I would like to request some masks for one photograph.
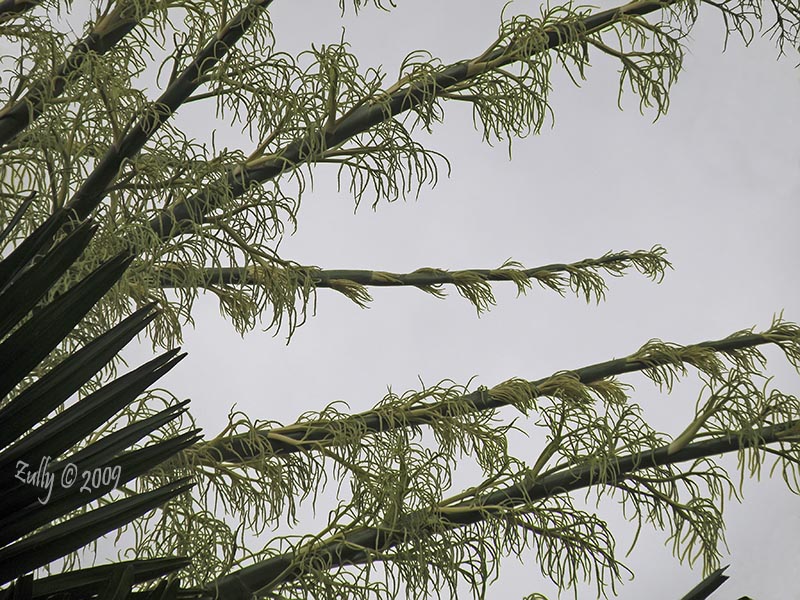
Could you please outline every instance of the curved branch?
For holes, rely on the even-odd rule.
[[[610,472],[615,474],[615,481],[625,479],[626,475],[642,470],[681,463],[755,447],[778,443],[786,432],[798,430],[800,419],[760,428],[754,437],[751,432],[732,432],[726,436],[691,444],[676,453],[670,453],[668,445],[654,450],[623,456],[602,468],[594,462],[576,465],[569,469],[541,477],[527,483],[516,484],[483,497],[480,503],[472,502],[460,503],[434,512],[436,525],[455,528],[483,521],[506,510],[524,506],[536,501],[598,485],[604,475]],[[260,590],[269,589],[301,577],[303,573],[296,553],[286,553],[260,562],[220,578],[208,585],[206,591],[220,600],[247,600]],[[403,532],[395,529],[372,527],[358,527],[345,534],[329,540],[306,552],[313,554],[313,564],[331,569],[340,566],[366,563],[370,553],[387,549],[403,543]]]
[[[109,51],[138,24],[138,20],[128,15],[135,15],[135,11],[126,11],[127,3],[119,2],[113,11],[100,20],[86,37],[76,43],[67,59],[56,68],[52,77],[36,81],[22,98],[0,111],[0,146],[5,146],[42,114],[47,102],[61,95],[72,77],[77,73],[90,53],[101,55]],[[13,16],[39,3],[40,0],[29,0],[21,2],[13,0],[6,0],[2,5],[10,5],[0,17],[0,21],[7,19],[6,14],[12,15],[12,9],[18,9]]]
[[[43,0],[0,0],[0,23],[4,23],[41,4]]]
[[[270,452],[280,456],[300,452],[313,452],[331,444],[335,438],[329,423],[303,422],[284,427],[204,441],[189,450],[193,454],[197,453],[198,461],[213,467],[214,461],[203,460],[202,455],[210,455],[222,462],[241,463]],[[441,416],[447,416],[451,403],[433,403],[416,407],[402,414],[390,413],[373,409],[347,417],[348,421],[358,424],[367,436],[395,429],[425,425],[435,421]],[[566,372],[583,384],[591,384],[607,378],[675,363],[675,357],[637,358],[638,353],[627,357],[594,364]],[[685,346],[680,350],[690,357],[698,350],[705,350],[717,353],[729,353],[770,343],[779,345],[785,343],[797,345],[800,341],[794,337],[777,335],[768,332],[739,334],[727,338]],[[459,398],[469,412],[475,412],[496,409],[510,405],[511,401],[506,394],[502,394],[499,386],[492,389],[480,389]],[[535,397],[544,395],[550,377],[528,382],[530,393]]]
[[[287,145],[273,155],[247,163],[230,171],[214,186],[172,206],[167,208],[151,220],[150,225],[159,236],[164,239],[181,234],[189,223],[202,223],[207,213],[215,207],[214,187],[220,186],[230,191],[233,197],[241,196],[251,184],[269,181],[314,156],[315,148],[333,148],[380,123],[406,112],[430,99],[432,94],[438,96],[486,71],[518,61],[520,57],[508,47],[499,47],[476,60],[464,60],[445,67],[426,86],[414,85],[393,90],[388,96],[360,106],[338,120],[330,127],[322,127]],[[641,0],[596,13],[578,21],[556,25],[542,33],[548,38],[543,51],[574,41],[574,31],[593,32],[611,26],[627,15],[645,15],[663,9],[681,0]]]
[[[170,84],[148,111],[120,142],[110,148],[74,195],[67,206],[74,211],[79,220],[85,218],[96,208],[106,195],[108,186],[118,174],[120,168],[124,161],[133,158],[150,138],[176,111],[199,86],[204,75],[210,71],[244,35],[273,0],[253,0],[224,25],[212,40],[203,48],[186,68]]]
[[[656,245],[651,251],[609,253],[599,258],[589,258],[573,263],[555,263],[527,269],[519,268],[514,264],[504,265],[497,269],[467,269],[455,271],[431,268],[422,268],[410,273],[398,273],[371,270],[325,269],[307,268],[315,287],[337,289],[338,282],[345,281],[363,286],[384,287],[397,287],[410,286],[423,288],[448,284],[457,285],[461,283],[463,275],[489,282],[505,281],[538,280],[549,287],[559,286],[564,283],[564,273],[568,276],[575,271],[605,269],[617,275],[631,265],[632,260],[653,253],[660,266],[648,270],[646,274],[657,280],[663,275],[663,269],[670,264],[662,257],[664,249]],[[198,287],[208,287],[220,285],[258,285],[262,279],[257,269],[231,267],[227,268],[205,268],[205,277]],[[174,273],[181,268],[170,266],[159,273],[161,288],[176,288],[185,287],[185,279]]]

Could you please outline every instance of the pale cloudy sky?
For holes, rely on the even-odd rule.
[[[341,399],[363,411],[382,398],[388,385],[398,392],[447,379],[491,386],[511,377],[530,379],[628,354],[653,337],[686,344],[721,337],[751,325],[767,328],[774,313],[784,309],[789,320],[800,320],[798,291],[800,199],[800,73],[796,54],[777,62],[773,44],[758,38],[749,49],[733,38],[723,55],[723,23],[706,7],[689,41],[684,70],[672,92],[670,113],[653,124],[654,114],[639,115],[637,98],[627,92],[618,110],[616,65],[598,58],[580,90],[558,71],[551,99],[556,126],[515,144],[511,161],[503,143],[489,148],[472,128],[470,112],[450,105],[445,123],[419,140],[450,158],[453,174],[409,201],[369,208],[369,198],[355,215],[351,196],[336,191],[332,170],[317,169],[314,189],[304,197],[297,234],[282,245],[282,256],[326,268],[359,268],[406,272],[425,266],[454,269],[496,267],[510,256],[528,266],[598,257],[609,250],[646,249],[657,243],[666,247],[674,267],[660,286],[634,274],[611,283],[606,302],[598,306],[537,289],[517,299],[512,284],[497,284],[498,307],[478,320],[472,307],[453,291],[445,302],[413,289],[374,290],[372,307],[365,311],[332,291],[319,291],[317,315],[298,330],[288,348],[283,337],[255,331],[242,339],[219,315],[215,298],[208,297],[195,306],[196,329],[186,331],[188,358],[164,382],[178,397],[191,397],[194,414],[209,436],[219,432],[232,405],[256,418],[292,422],[299,414]],[[271,9],[279,50],[294,53],[345,37],[365,67],[381,65],[392,76],[408,51],[425,48],[447,63],[477,55],[494,39],[503,0],[475,2],[403,0],[388,14],[370,8],[342,19],[334,2],[276,1]],[[800,570],[800,500],[766,474],[759,485],[746,485],[744,503],[727,505],[730,580],[713,598],[779,598],[795,592]],[[625,561],[637,576],[618,590],[621,598],[681,598],[702,576],[672,559],[663,534],[645,529],[635,550]],[[654,426],[677,435],[692,417],[698,387],[692,378],[667,397],[641,377],[626,377]],[[542,580],[532,556],[524,565],[508,559],[489,597],[520,597],[536,590],[555,596],[552,585]],[[597,510],[618,528],[617,553],[623,557],[632,535],[614,503],[606,502]],[[776,385],[797,395],[798,379],[774,352],[769,354]],[[513,447],[520,457],[534,459],[540,442],[534,438]],[[515,4],[538,14],[536,1]],[[595,596],[590,586],[579,590],[581,599]],[[475,481],[462,472],[462,485]]]

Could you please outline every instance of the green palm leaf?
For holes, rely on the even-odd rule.
[[[137,584],[163,577],[188,564],[183,558],[128,562],[61,574],[35,581],[30,572],[67,555],[186,492],[194,483],[183,479],[144,493],[132,494],[88,511],[93,502],[142,475],[199,440],[199,429],[147,444],[148,437],[186,413],[187,400],[98,438],[97,432],[186,356],[173,349],[97,389],[56,414],[57,410],[106,366],[123,347],[152,322],[157,313],[152,303],[142,307],[111,329],[87,343],[36,380],[30,374],[69,334],[121,277],[134,257],[125,252],[109,259],[64,292],[54,295],[51,291],[90,245],[96,227],[88,220],[82,223],[67,222],[68,213],[59,209],[0,261],[0,483],[4,492],[0,500],[0,584],[14,582],[0,592],[0,600],[59,597],[125,600]],[[80,483],[50,487],[43,502],[41,484],[19,476],[20,465],[43,465],[42,474],[53,478],[71,468],[79,473],[115,473],[82,492]],[[164,582],[146,594],[153,599],[175,597],[181,585],[176,581]],[[9,239],[31,201],[31,196],[0,232],[0,245]]]

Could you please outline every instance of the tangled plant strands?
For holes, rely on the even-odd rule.
[[[508,281],[524,294],[536,283],[563,295],[570,291],[590,302],[605,299],[607,275],[617,277],[632,269],[658,282],[670,266],[661,247],[532,268],[510,260],[495,269],[418,269],[410,273],[303,266],[277,252],[287,227],[293,229],[315,170],[331,165],[356,205],[368,199],[374,207],[418,194],[450,168],[446,158],[419,142],[419,131],[434,131],[452,102],[471,104],[474,124],[486,142],[506,142],[541,131],[552,111],[549,100],[553,70],[562,67],[577,84],[587,75],[590,55],[603,54],[620,64],[620,94],[630,88],[643,111],[664,115],[683,57],[685,41],[703,3],[720,11],[726,28],[748,40],[763,21],[761,1],[637,1],[603,12],[576,5],[544,8],[539,16],[503,14],[496,40],[475,57],[447,65],[421,50],[401,62],[397,82],[388,84],[383,70],[361,66],[345,40],[292,57],[278,51],[266,0],[178,2],[163,0],[121,0],[98,7],[82,38],[63,32],[37,2],[14,3],[21,11],[0,13],[4,35],[19,42],[19,54],[2,58],[11,75],[0,86],[1,223],[7,223],[37,189],[11,247],[62,206],[96,219],[100,226],[86,258],[51,292],[56,295],[109,257],[123,251],[136,257],[123,279],[47,364],[57,364],[84,342],[138,307],[156,300],[163,310],[147,332],[154,345],[173,345],[191,318],[193,304],[203,290],[213,292],[238,332],[246,332],[265,320],[268,328],[295,333],[321,287],[336,290],[363,307],[370,301],[369,287],[413,286],[440,298],[450,284],[481,313],[496,303],[491,283]],[[225,600],[245,600],[251,592],[270,597],[393,597],[403,587],[415,598],[435,589],[455,594],[460,581],[482,598],[503,557],[532,550],[544,574],[564,589],[590,579],[600,595],[613,591],[625,572],[606,522],[574,505],[570,492],[592,487],[597,497],[615,496],[629,519],[665,530],[677,558],[716,569],[723,540],[722,500],[742,487],[713,460],[720,452],[738,452],[740,475],[758,475],[768,454],[792,490],[798,491],[798,399],[763,383],[761,344],[778,345],[795,369],[800,361],[798,327],[779,318],[765,332],[742,331],[722,340],[681,347],[654,339],[632,355],[530,381],[519,378],[476,390],[449,381],[400,395],[390,393],[372,410],[353,415],[337,404],[302,416],[294,424],[263,423],[235,413],[221,436],[195,446],[136,482],[138,492],[180,476],[194,477],[200,490],[133,524],[137,556],[170,551],[194,556],[184,578]],[[646,424],[628,386],[615,378],[639,371],[668,392],[692,367],[705,378],[695,417],[681,432],[660,433]],[[171,119],[186,103],[213,104],[217,118],[242,128],[252,141],[251,151],[221,149],[187,136]],[[299,503],[320,493],[334,483],[340,503],[321,532],[276,538],[261,550],[246,547],[248,535],[297,518]],[[544,443],[532,466],[508,453],[507,435],[519,425],[502,420],[500,408],[517,408],[523,421],[543,434]],[[800,8],[788,0],[770,0],[776,22],[768,29],[781,51],[799,44]],[[468,457],[478,463],[484,480],[448,497],[457,462]],[[169,394],[155,390],[103,431],[152,415]],[[155,44],[165,52],[157,82],[164,90],[155,99],[139,82]],[[95,390],[116,366],[112,364],[81,392]],[[187,416],[170,434],[194,428]]]

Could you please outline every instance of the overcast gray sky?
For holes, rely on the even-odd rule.
[[[233,404],[254,418],[292,422],[303,411],[319,409],[333,400],[347,400],[354,411],[366,409],[382,398],[388,385],[398,392],[447,379],[491,386],[513,376],[532,380],[559,371],[629,354],[654,337],[686,344],[721,337],[754,324],[764,329],[782,308],[789,320],[800,320],[798,292],[800,192],[800,75],[796,53],[780,61],[771,42],[758,39],[747,49],[735,38],[723,55],[723,26],[718,16],[705,7],[689,41],[684,70],[672,92],[670,113],[653,124],[653,112],[641,117],[636,96],[625,93],[622,112],[616,107],[618,79],[615,64],[598,59],[580,90],[556,69],[551,100],[556,124],[539,135],[515,141],[511,161],[504,143],[489,148],[473,128],[470,112],[450,105],[445,123],[417,139],[451,159],[452,175],[408,201],[371,209],[369,197],[355,215],[351,196],[336,191],[332,169],[317,168],[314,189],[304,196],[297,233],[280,248],[283,257],[325,268],[360,268],[406,272],[425,266],[445,268],[496,267],[510,256],[528,266],[598,257],[609,250],[646,249],[657,243],[666,247],[674,267],[660,286],[634,274],[611,283],[606,303],[596,306],[539,289],[517,299],[512,284],[497,284],[498,307],[481,318],[453,289],[445,302],[413,289],[374,290],[372,307],[365,311],[332,291],[319,291],[317,315],[298,330],[288,348],[284,336],[256,331],[242,339],[219,315],[216,299],[210,295],[195,306],[196,329],[185,331],[187,359],[164,383],[178,397],[192,397],[193,412],[209,436],[219,432]],[[388,14],[369,8],[341,19],[335,2],[276,1],[271,9],[279,50],[296,53],[317,44],[338,42],[342,28],[363,68],[382,65],[391,77],[408,51],[425,48],[447,63],[479,54],[494,38],[504,0],[474,2],[403,0]],[[727,505],[729,581],[713,598],[779,598],[796,593],[800,562],[800,500],[766,475],[759,485],[746,485],[744,503]],[[637,576],[618,590],[621,598],[681,598],[702,576],[672,559],[663,534],[646,529],[626,563]],[[626,377],[637,388],[634,397],[657,428],[677,435],[690,420],[699,387],[692,377],[667,397],[642,377]],[[542,580],[532,554],[525,566],[508,559],[489,597],[520,597],[535,590],[554,595],[553,586]],[[604,503],[598,513],[618,527],[617,552],[622,558],[632,536],[614,503]],[[798,379],[774,352],[769,354],[777,386],[797,395]],[[539,439],[513,445],[520,458],[535,459]],[[538,14],[536,1],[516,4]],[[595,596],[592,587],[580,589],[580,598]],[[459,483],[476,482],[466,472]]]

